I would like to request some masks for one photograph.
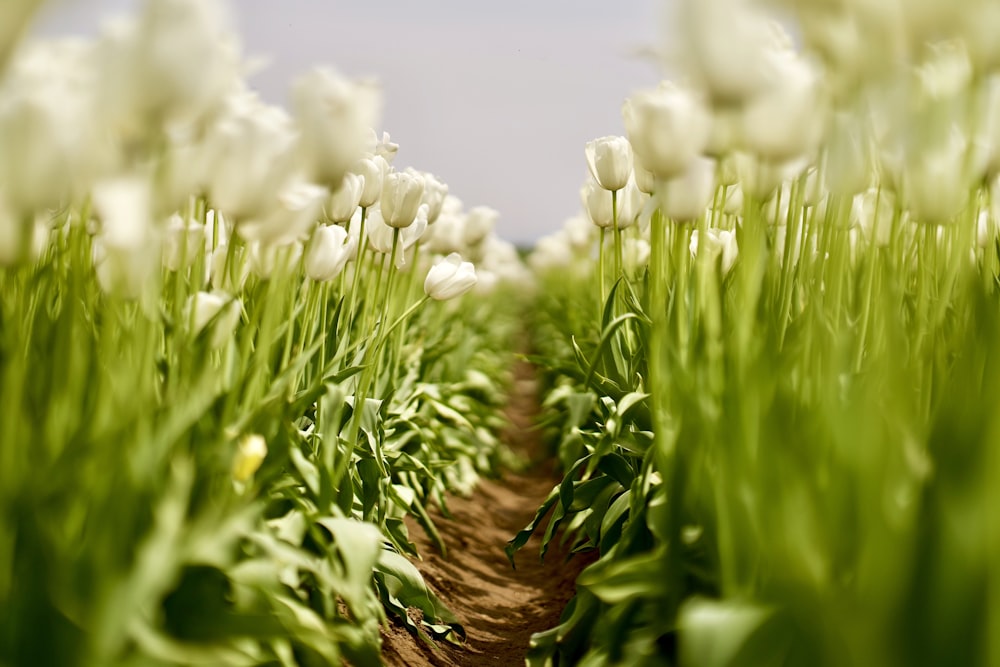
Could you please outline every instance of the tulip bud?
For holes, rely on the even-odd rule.
[[[214,322],[209,340],[210,346],[214,348],[221,347],[232,335],[240,319],[242,305],[240,300],[220,292],[207,292],[201,291],[188,298],[188,312],[191,313],[192,335],[198,335],[210,322]]]
[[[392,172],[385,176],[381,198],[381,208],[383,219],[387,225],[397,228],[404,228],[412,224],[415,219],[424,194],[424,182],[422,177],[414,172]]]
[[[692,257],[697,257],[703,248],[708,254],[709,261],[714,262],[721,257],[721,267],[723,276],[729,273],[737,258],[738,250],[735,233],[730,230],[707,229],[706,237],[703,245],[700,239],[698,229],[692,232],[689,248]]]
[[[699,0],[694,2],[683,3],[677,19],[678,37],[681,44],[679,51],[684,59],[686,68],[710,97],[715,106],[738,106],[755,96],[771,79],[769,58],[781,37],[766,15],[758,8],[758,4],[739,0]]]
[[[634,180],[630,180],[622,190],[617,193],[617,218],[619,230],[633,226],[642,210],[645,202],[649,197],[638,189]]]
[[[239,441],[236,454],[233,461],[232,474],[233,479],[238,482],[246,482],[255,474],[266,457],[268,450],[265,439],[259,434],[248,434]]]
[[[680,222],[695,221],[703,215],[711,200],[715,189],[714,173],[715,169],[715,161],[707,158],[696,158],[683,174],[666,182],[663,188],[663,212],[667,217]]]
[[[404,228],[394,228],[386,225],[378,208],[371,209],[368,220],[368,239],[369,245],[374,251],[384,255],[391,253],[396,230],[400,230],[397,245],[397,254],[394,260],[397,267],[401,268],[406,265],[402,254],[419,241],[428,228],[426,217],[426,206],[422,204],[412,225]]]
[[[708,141],[710,132],[710,120],[707,112],[693,95],[680,88],[664,84],[655,90],[636,93],[624,103],[622,112],[627,134],[633,149],[637,163],[661,179],[673,178],[681,174],[693,158],[702,153]]]
[[[152,130],[167,124],[199,123],[215,111],[225,96],[237,83],[239,72],[239,57],[232,39],[228,37],[229,22],[221,3],[201,0],[152,0],[144,3],[144,10],[136,23],[120,24],[106,34],[99,48],[100,97],[109,120],[125,132]]]
[[[381,155],[369,158],[364,158],[358,162],[355,168],[356,172],[363,177],[363,186],[359,202],[360,206],[368,208],[376,204],[381,195],[384,177],[389,170],[389,165]]]
[[[431,267],[427,274],[424,285],[424,291],[430,297],[436,300],[449,300],[465,293],[475,286],[478,280],[472,263],[463,261],[457,253],[452,253]]]
[[[354,256],[357,246],[357,239],[349,234],[343,227],[320,225],[315,231],[310,245],[304,259],[304,267],[307,276],[314,281],[319,282],[329,281],[339,275],[346,263]]]
[[[427,219],[428,224],[432,224],[436,222],[440,215],[443,207],[444,201],[448,193],[448,186],[440,181],[433,175],[425,172],[422,175],[425,185],[424,195],[422,202],[428,206]]]
[[[755,97],[743,113],[742,139],[747,148],[766,160],[773,162],[783,162],[812,152],[819,143],[823,132],[823,115],[818,101],[819,93],[819,78],[808,62],[790,54],[783,54],[778,62],[782,63],[777,74],[779,78],[775,84]]]
[[[344,176],[339,187],[332,194],[330,198],[328,216],[333,221],[339,223],[348,223],[359,205],[363,192],[365,182],[363,176],[353,173],[349,173]]]
[[[301,182],[292,184],[283,190],[277,200],[277,205],[264,217],[247,220],[237,228],[243,238],[268,244],[286,244],[304,235],[319,218],[323,204],[329,193],[326,188],[310,183]]]
[[[596,182],[605,190],[616,191],[624,188],[632,172],[632,148],[628,141],[625,137],[613,136],[606,136],[587,142],[585,149],[585,154],[589,170]]]
[[[97,159],[109,151],[101,140],[101,117],[95,111],[91,46],[80,41],[64,41],[29,46],[21,51],[0,83],[0,146],[0,181],[3,185],[6,202],[17,216],[25,216],[41,209],[58,207],[87,191],[103,160]],[[0,20],[5,11],[0,8]]]
[[[363,156],[371,126],[376,125],[381,112],[381,93],[376,84],[369,82],[356,82],[348,80],[329,69],[319,68],[297,79],[293,88],[294,109],[300,132],[299,149],[309,176],[317,182],[332,187],[337,187],[347,170]]]
[[[208,191],[211,202],[228,216],[238,221],[249,217],[266,215],[273,206],[292,169],[295,136],[291,118],[280,108],[263,104],[254,94],[244,93],[230,97],[223,113],[207,135],[205,150],[207,156]]]
[[[634,164],[633,171],[635,184],[640,192],[647,194],[654,194],[656,186],[656,178],[654,174],[638,164]]]
[[[588,180],[580,191],[583,204],[592,223],[598,227],[607,228],[612,227],[614,220],[611,194],[602,188],[596,181]]]

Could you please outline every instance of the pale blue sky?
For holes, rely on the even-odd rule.
[[[655,85],[661,74],[653,62],[636,54],[662,40],[662,0],[511,0],[496,3],[465,0],[368,0],[355,2],[312,0],[235,0],[230,7],[247,56],[266,56],[270,65],[250,80],[266,100],[284,104],[291,79],[314,65],[330,65],[348,75],[375,77],[381,81],[385,96],[384,127],[400,145],[397,166],[413,166],[437,174],[467,206],[487,204],[502,212],[497,232],[512,241],[529,242],[555,229],[579,208],[578,188],[586,172],[583,147],[587,139],[624,132],[619,110],[624,97],[637,88]],[[139,0],[51,0],[40,18],[37,32],[49,34],[93,33],[103,16],[139,7]]]

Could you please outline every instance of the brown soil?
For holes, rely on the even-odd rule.
[[[591,559],[579,555],[567,562],[568,551],[553,541],[543,564],[539,559],[540,537],[534,537],[517,555],[517,570],[512,569],[503,551],[507,541],[526,525],[559,478],[551,463],[537,462],[541,454],[538,440],[531,427],[539,406],[530,367],[523,363],[517,369],[517,380],[507,413],[512,425],[505,438],[515,452],[536,463],[525,472],[506,472],[500,480],[484,480],[470,498],[454,496],[447,501],[453,519],[444,519],[436,508],[431,513],[446,545],[447,557],[443,557],[415,524],[409,531],[424,559],[416,564],[430,586],[458,617],[467,632],[467,640],[461,647],[438,641],[434,646],[409,634],[402,625],[394,624],[383,630],[383,659],[386,665],[444,667],[474,665],[523,665],[531,634],[556,626],[561,612],[574,593],[574,582],[580,571]]]

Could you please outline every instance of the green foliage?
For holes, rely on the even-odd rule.
[[[578,551],[595,551],[599,558],[578,577],[576,596],[557,627],[534,636],[528,664],[769,665],[994,664],[996,616],[1000,601],[990,582],[1000,550],[995,521],[988,517],[997,489],[998,418],[991,401],[997,390],[1000,320],[996,248],[968,252],[976,217],[974,207],[942,231],[897,228],[888,247],[850,241],[833,202],[823,218],[806,206],[803,223],[816,234],[817,251],[792,252],[764,218],[761,205],[747,197],[741,226],[735,227],[741,254],[731,273],[687,250],[691,229],[653,217],[654,250],[645,275],[619,279],[598,312],[593,283],[546,279],[536,318],[535,359],[546,372],[545,429],[567,472],[531,522],[507,547],[511,560],[533,532],[544,530],[542,556],[558,533]],[[727,224],[716,211],[711,226]]]
[[[387,313],[399,321],[391,331],[362,299],[345,299],[346,279],[333,287],[304,280],[297,264],[266,278],[251,276],[241,294],[241,321],[219,347],[210,335],[217,317],[193,334],[185,304],[200,287],[199,268],[161,272],[158,292],[133,302],[104,294],[95,279],[85,210],[65,212],[52,231],[53,241],[38,263],[0,269],[0,665],[302,665],[380,665],[379,626],[390,612],[415,632],[461,641],[465,632],[402,554],[416,554],[402,519],[411,514],[432,537],[438,535],[426,508],[452,490],[469,490],[480,474],[493,474],[499,454],[498,429],[517,311],[503,293],[465,305],[420,301],[414,280],[400,281],[388,296]],[[266,443],[266,457],[250,465],[250,477],[237,473],[244,440],[255,433]],[[374,260],[356,269],[371,273]]]

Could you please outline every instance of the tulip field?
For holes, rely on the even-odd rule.
[[[22,37],[40,0],[6,0],[0,11],[0,667],[384,665],[387,627],[429,651],[425,664],[497,664],[471,641],[475,622],[454,612],[448,583],[424,574],[428,547],[446,559],[485,531],[473,525],[442,531],[456,497],[475,504],[484,479],[501,486],[532,459],[555,470],[550,492],[496,548],[508,561],[489,576],[502,587],[539,558],[580,571],[558,623],[534,627],[518,654],[529,667],[623,665],[702,667],[854,665],[1000,665],[1000,41],[1000,12],[993,1],[684,0],[675,4],[663,59],[672,76],[620,101],[624,131],[580,145],[581,211],[528,250],[503,240],[496,209],[465,205],[437,175],[395,165],[400,148],[380,127],[380,87],[320,65],[292,81],[289,108],[267,104],[246,83],[243,57],[219,3],[202,0],[146,0],[136,16],[109,25],[96,39],[38,41]],[[538,395],[533,427],[510,426],[529,366]]]

